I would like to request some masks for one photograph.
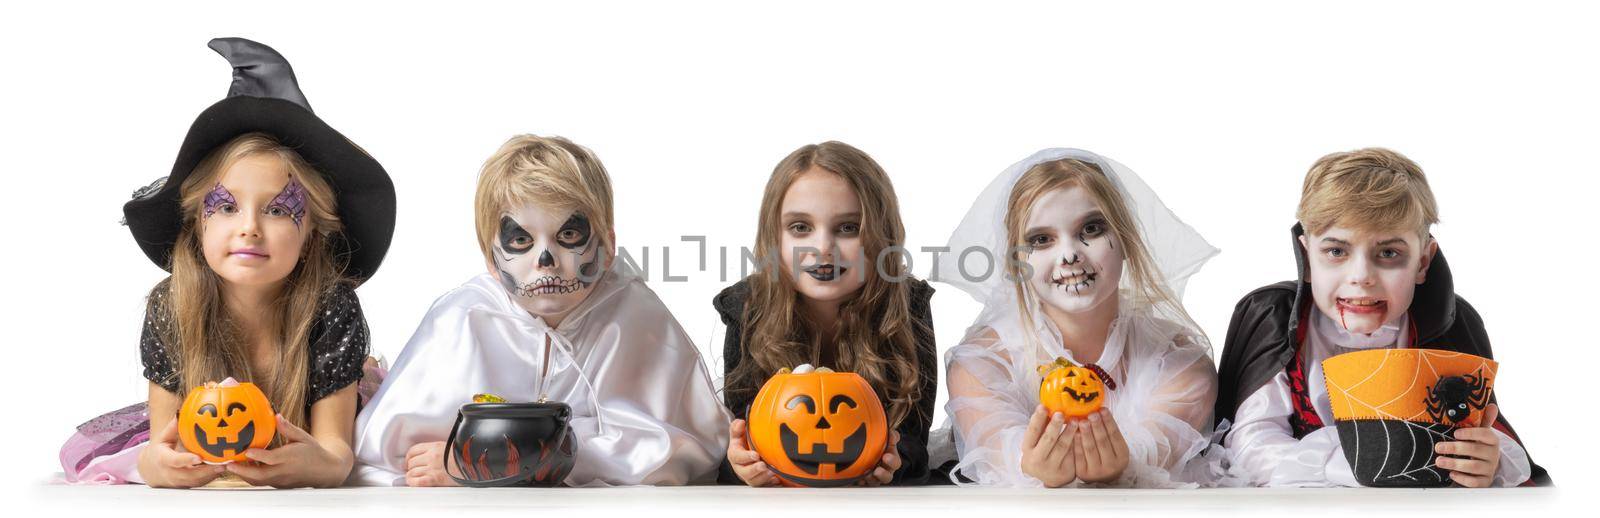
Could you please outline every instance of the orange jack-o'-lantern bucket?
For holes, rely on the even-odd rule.
[[[849,485],[873,472],[886,449],[889,430],[883,406],[870,384],[856,373],[834,372],[824,369],[794,374],[785,368],[769,379],[758,393],[749,410],[749,436],[752,447],[775,472],[784,484],[814,487],[832,487]]]
[[[1039,392],[1040,401],[1051,413],[1060,413],[1067,417],[1084,417],[1099,410],[1105,402],[1108,388],[1115,389],[1115,383],[1098,367],[1093,365],[1079,366],[1064,358],[1057,358],[1053,363],[1039,366],[1038,371],[1042,377]]]
[[[277,422],[275,413],[265,394],[254,383],[241,383],[229,378],[220,383],[210,382],[190,390],[177,415],[180,443],[189,451],[200,457],[205,463],[218,464],[250,460],[245,454],[246,450],[267,447],[275,435]]]
[[[1342,354],[1323,361],[1324,376],[1341,443],[1358,482],[1368,486],[1391,487],[1424,487],[1449,485],[1449,472],[1435,466],[1434,446],[1439,442],[1452,441],[1455,429],[1482,426],[1484,408],[1491,400],[1497,362],[1465,353],[1426,349],[1377,349]]]

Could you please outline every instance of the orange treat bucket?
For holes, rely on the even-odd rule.
[[[1435,467],[1435,443],[1453,440],[1452,434],[1457,428],[1481,426],[1485,406],[1491,401],[1497,362],[1470,354],[1428,349],[1377,349],[1342,354],[1323,361],[1323,372],[1342,447],[1358,482],[1368,486],[1389,487],[1424,487],[1449,485],[1449,472]]]

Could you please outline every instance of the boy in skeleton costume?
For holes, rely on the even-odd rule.
[[[476,226],[488,269],[436,301],[397,360],[387,380],[358,419],[356,450],[359,464],[351,482],[371,485],[454,486],[443,470],[444,443],[461,405],[471,401],[475,393],[493,393],[513,402],[546,399],[568,403],[573,410],[572,426],[578,440],[575,467],[564,483],[574,486],[688,483],[712,477],[726,447],[728,420],[696,348],[634,268],[615,258],[610,182],[602,165],[589,151],[562,138],[515,136],[487,161],[480,176],[476,202]]]
[[[948,250],[956,256],[939,264],[939,280],[965,290],[986,306],[960,343],[947,353],[950,425],[955,448],[951,478],[959,484],[1022,487],[1073,487],[1088,484],[1140,487],[1188,487],[1212,483],[1222,457],[1204,454],[1210,445],[1211,411],[1216,385],[1208,340],[1180,304],[1183,285],[1217,250],[1169,211],[1142,180],[1124,166],[1090,152],[1073,149],[1045,149],[1006,169],[979,197],[950,239]],[[1107,380],[1103,408],[1082,418],[1051,414],[1040,403],[1040,365],[1061,357],[1101,372]]]
[[[1493,358],[1481,317],[1454,290],[1449,268],[1428,229],[1438,219],[1435,203],[1420,167],[1405,157],[1386,149],[1372,148],[1327,155],[1314,164],[1305,178],[1296,224],[1292,230],[1300,280],[1276,283],[1251,292],[1237,304],[1228,331],[1220,371],[1216,420],[1233,422],[1224,440],[1232,458],[1232,474],[1252,484],[1279,486],[1354,486],[1358,484],[1341,446],[1322,369],[1322,360],[1344,353],[1377,348],[1421,348],[1453,351]],[[1483,415],[1492,426],[1458,429],[1453,440],[1440,442],[1434,451],[1458,458],[1440,458],[1438,463],[1458,485],[1477,487],[1549,483],[1545,470],[1533,463],[1507,421],[1491,403]]]

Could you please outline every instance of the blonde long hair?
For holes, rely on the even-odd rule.
[[[332,237],[342,230],[331,186],[297,153],[261,132],[239,136],[207,155],[180,187],[181,226],[171,258],[171,276],[153,289],[148,310],[164,316],[171,324],[162,340],[176,349],[175,364],[181,397],[193,388],[229,376],[261,386],[278,412],[297,426],[305,427],[308,384],[308,347],[322,298],[343,280],[343,267],[332,248]],[[299,262],[284,282],[267,321],[279,348],[274,373],[256,373],[251,366],[248,345],[224,308],[221,279],[206,263],[201,245],[203,198],[228,168],[245,157],[272,156],[307,190],[307,211],[303,223],[308,235]]]
[[[915,409],[915,401],[934,394],[920,394],[917,362],[916,321],[911,314],[909,277],[900,252],[889,252],[881,262],[877,260],[885,248],[903,246],[904,232],[896,195],[886,173],[869,155],[845,143],[832,141],[800,147],[780,162],[769,178],[762,200],[755,253],[759,270],[748,278],[752,293],[743,310],[741,346],[747,353],[727,378],[726,391],[753,395],[768,377],[780,368],[819,362],[822,343],[836,343],[836,370],[856,372],[868,381],[886,404],[891,426],[896,426]],[[834,337],[815,336],[814,325],[797,309],[801,299],[794,280],[781,269],[782,201],[793,180],[814,167],[833,173],[848,183],[861,201],[864,259],[875,263],[867,275],[866,284],[840,307]]]
[[[1172,308],[1175,314],[1169,315],[1194,329],[1199,329],[1172,292],[1161,279],[1158,269],[1144,242],[1137,222],[1117,189],[1098,165],[1073,158],[1065,158],[1036,164],[1018,178],[1009,196],[1005,220],[1008,248],[1012,252],[1013,261],[1007,261],[1007,272],[1014,285],[1023,328],[1037,360],[1041,347],[1034,331],[1036,323],[1032,313],[1038,304],[1037,295],[1033,293],[1024,270],[1025,252],[1018,248],[1025,244],[1026,224],[1034,203],[1044,195],[1058,189],[1082,187],[1098,205],[1112,231],[1113,238],[1124,253],[1129,275],[1121,296],[1125,296],[1137,306],[1164,306]]]

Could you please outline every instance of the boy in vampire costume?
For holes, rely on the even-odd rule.
[[[487,271],[440,297],[425,316],[372,401],[358,417],[356,440],[357,467],[351,482],[368,485],[454,486],[455,482],[444,468],[446,441],[462,405],[473,402],[476,393],[493,394],[511,402],[551,401],[569,404],[576,454],[566,485],[680,485],[712,478],[726,448],[729,417],[716,398],[712,382],[694,344],[632,265],[616,260],[611,185],[604,167],[590,151],[561,138],[525,135],[512,138],[486,162],[480,174],[475,205],[477,235]]]
[[[1327,155],[1314,164],[1305,179],[1293,235],[1299,279],[1265,286],[1249,293],[1235,306],[1221,359],[1215,417],[1218,424],[1232,422],[1223,441],[1232,458],[1231,474],[1253,485],[1290,486],[1354,486],[1359,484],[1341,444],[1322,370],[1322,360],[1344,353],[1383,348],[1438,349],[1492,358],[1490,343],[1479,313],[1453,290],[1451,271],[1428,228],[1437,221],[1437,206],[1419,166],[1391,150],[1373,148]],[[1440,471],[1452,483],[1472,487],[1549,484],[1547,473],[1531,460],[1518,437],[1491,399],[1484,409],[1485,427],[1461,428],[1435,445]]]

